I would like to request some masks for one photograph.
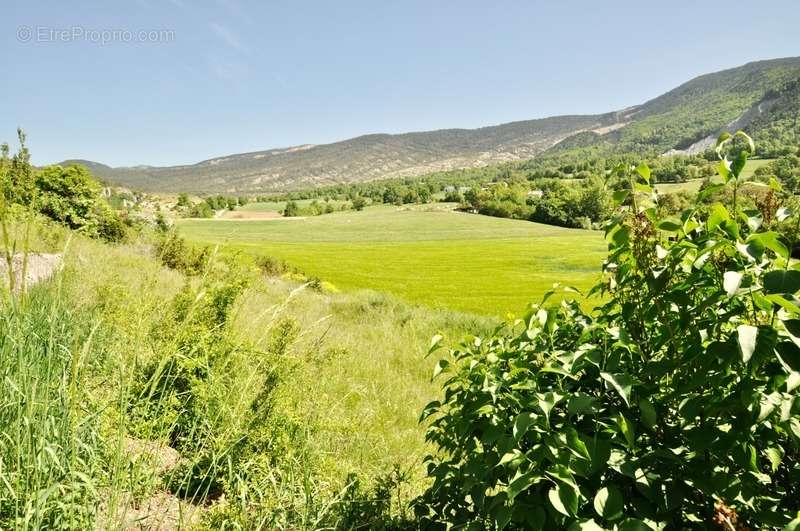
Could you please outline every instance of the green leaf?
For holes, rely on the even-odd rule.
[[[758,328],[748,325],[741,325],[737,327],[737,339],[741,355],[742,355],[742,361],[747,364],[755,350],[758,332]]]
[[[718,138],[716,143],[716,147],[718,150],[728,141],[732,138],[732,136],[729,132],[725,131],[720,134]]]
[[[628,420],[628,418],[621,414],[619,414],[616,419],[619,428],[625,438],[628,444],[632,449],[635,445],[635,438],[636,438],[634,425]]]
[[[730,164],[727,160],[723,160],[719,162],[717,168],[718,174],[723,178],[724,183],[728,183],[731,178]]]
[[[730,168],[732,173],[734,177],[738,179],[747,162],[748,154],[746,151],[740,151],[732,162]]]
[[[650,401],[646,399],[641,399],[639,402],[639,407],[642,420],[645,424],[647,426],[652,429],[656,425],[657,421],[657,415],[656,411],[654,407]]]
[[[682,229],[683,225],[679,219],[673,218],[667,218],[658,223],[658,229],[663,231],[670,232],[678,232]]]
[[[754,232],[758,230],[763,224],[763,216],[759,210],[755,209],[748,209],[743,211],[742,215],[746,218],[747,224],[751,231]]]
[[[734,136],[743,138],[747,142],[749,149],[749,154],[755,154],[755,146],[754,142],[751,137],[742,130],[738,130]]]
[[[554,406],[564,398],[564,396],[553,392],[549,392],[545,394],[538,394],[538,404],[544,413],[548,424],[549,422],[550,413]]]
[[[435,334],[432,338],[430,342],[428,351],[427,355],[429,355],[433,352],[440,348],[440,344],[443,338],[443,336],[439,334]]]
[[[623,517],[623,498],[621,493],[617,487],[611,485],[600,489],[595,495],[593,504],[596,512],[602,519],[610,521]]]
[[[800,531],[800,513],[798,513],[798,517],[792,520],[787,524],[783,527],[782,531]]]
[[[433,375],[432,378],[436,378],[439,374],[446,370],[450,363],[446,360],[439,360],[435,366],[433,371]]]
[[[789,252],[785,244],[780,239],[780,235],[773,231],[769,231],[750,235],[747,240],[747,242],[758,242],[762,246],[768,248],[784,259],[789,259]]]
[[[714,183],[707,186],[701,190],[698,194],[698,201],[702,201],[704,200],[718,191],[724,189],[725,185],[722,183]]]
[[[578,494],[571,486],[564,484],[559,484],[548,492],[548,499],[555,510],[564,515],[572,517],[577,514],[578,506]]]
[[[613,192],[612,197],[613,200],[616,205],[622,204],[628,197],[630,193],[629,190],[619,190]]]
[[[630,239],[630,230],[626,227],[619,226],[609,232],[606,236],[606,240],[614,245],[614,247],[622,247],[628,243]]]
[[[630,397],[634,381],[628,374],[612,374],[605,372],[601,372],[600,374],[603,379],[610,383],[623,399],[626,405],[630,406]]]
[[[596,399],[588,394],[582,393],[577,393],[569,399],[567,408],[569,416],[579,415],[592,410]]]
[[[517,440],[521,439],[525,434],[529,428],[535,421],[536,416],[532,413],[528,412],[524,412],[517,415],[514,422],[513,429],[513,437]]]
[[[515,477],[506,488],[506,492],[509,500],[511,501],[520,493],[527,489],[542,478],[535,470],[533,470]]]
[[[494,508],[491,512],[497,525],[497,529],[500,530],[504,529],[511,521],[513,513],[513,507],[503,504]],[[469,531],[473,531],[471,527],[466,530]],[[474,531],[478,531],[479,528],[475,527]]]
[[[734,271],[729,271],[724,273],[723,278],[723,286],[726,293],[728,297],[732,297],[736,292],[738,290],[741,283],[742,275],[741,273]]]
[[[764,292],[768,294],[784,294],[789,293],[793,294],[800,290],[800,271],[792,270],[782,271],[784,270],[771,271],[765,274],[763,280]]]
[[[708,226],[708,231],[711,232],[712,231],[725,221],[730,220],[730,216],[726,208],[720,203],[716,203],[711,207],[709,215],[707,222]]]
[[[637,173],[648,183],[650,182],[651,172],[650,168],[644,163],[641,163],[636,169]]]
[[[589,460],[591,457],[586,445],[579,437],[577,431],[573,428],[569,426],[566,430],[566,438],[568,447],[577,457]]]
[[[503,455],[501,459],[498,463],[498,466],[502,466],[511,463],[520,461],[524,459],[525,455],[517,449],[513,449],[513,450]]]
[[[765,448],[764,452],[770,462],[772,472],[775,472],[778,468],[784,456],[783,450],[779,447],[770,447],[766,449]]]

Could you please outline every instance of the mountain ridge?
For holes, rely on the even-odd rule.
[[[94,161],[75,159],[65,161],[60,164],[80,163],[107,182],[150,191],[233,192],[277,192],[317,186],[395,177],[409,177],[432,172],[483,166],[584,149],[598,153],[633,152],[652,154],[679,153],[705,142],[728,124],[737,123],[745,128],[760,115],[765,98],[800,78],[800,56],[750,62],[740,66],[698,76],[644,103],[601,114],[573,114],[517,121],[471,129],[453,128],[392,134],[372,133],[326,144],[308,144],[226,155],[207,159],[194,164],[160,167],[155,166],[113,167]]]

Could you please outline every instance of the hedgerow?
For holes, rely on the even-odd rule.
[[[618,168],[614,174],[630,181],[629,188],[615,194],[616,212],[604,229],[609,248],[601,282],[591,291],[601,299],[598,307],[587,313],[576,300],[551,301],[552,291],[522,319],[499,327],[492,335],[465,342],[437,364],[433,375],[445,375],[443,398],[427,405],[422,416],[429,424],[427,438],[438,450],[426,458],[431,485],[417,504],[417,515],[428,524],[470,529],[705,529],[717,526],[728,530],[800,528],[800,400],[800,297],[800,265],[789,256],[795,242],[778,232],[782,225],[800,225],[800,214],[780,205],[783,191],[774,178],[766,191],[775,199],[750,205],[739,191],[745,161],[755,151],[752,141],[742,132],[721,137],[718,145],[720,182],[707,188],[680,217],[661,217],[647,166]],[[705,205],[703,199],[724,188],[729,202]]]

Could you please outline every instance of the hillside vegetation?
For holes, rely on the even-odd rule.
[[[61,262],[35,285],[9,282],[8,269],[3,270],[0,315],[0,372],[3,382],[0,406],[0,529],[345,529],[369,527],[373,521],[389,524],[409,512],[408,503],[424,489],[424,474],[418,465],[427,448],[418,420],[419,410],[437,391],[428,378],[434,362],[422,358],[431,336],[442,332],[455,340],[469,333],[489,330],[494,323],[479,317],[410,305],[389,295],[363,290],[358,293],[329,293],[312,284],[277,278],[233,258],[165,244],[159,225],[127,227],[123,240],[108,244],[98,232],[70,229],[67,220],[54,220],[33,209],[40,194],[16,194],[33,189],[40,172],[31,170],[24,148],[12,158],[0,158],[1,197],[16,199],[0,204],[4,255],[35,263],[38,253],[57,253]],[[76,190],[90,189],[91,195],[66,194],[62,206],[78,206],[88,199],[99,208],[108,207],[95,182],[78,180]]]

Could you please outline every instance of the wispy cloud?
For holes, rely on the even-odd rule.
[[[215,35],[230,47],[243,54],[249,54],[250,50],[242,41],[236,33],[227,27],[217,23],[211,23],[210,26]]]

